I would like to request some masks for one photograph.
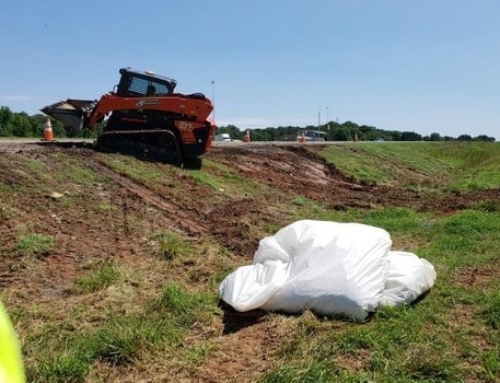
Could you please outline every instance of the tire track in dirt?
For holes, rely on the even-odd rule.
[[[134,195],[138,197],[148,204],[157,208],[165,212],[174,223],[191,235],[196,235],[205,234],[209,232],[208,228],[200,222],[197,215],[181,208],[150,190],[145,186],[129,178],[127,175],[119,173],[109,167],[104,163],[92,157],[90,150],[86,150],[87,143],[56,143],[43,145],[38,143],[14,142],[9,141],[0,145],[0,152],[5,153],[34,152],[43,152],[48,150],[55,151],[71,152],[76,155],[85,157],[83,162],[92,169],[98,173],[108,177]]]
[[[209,229],[200,221],[197,215],[188,210],[185,210],[152,191],[145,186],[110,168],[104,163],[93,158],[86,158],[86,164],[92,169],[100,174],[108,177],[131,193],[138,197],[146,203],[159,209],[166,213],[173,222],[190,235],[203,235],[209,233]]]

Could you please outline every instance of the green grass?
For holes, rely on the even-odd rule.
[[[18,257],[25,256],[42,256],[49,252],[53,246],[55,241],[54,237],[49,235],[34,233],[29,234],[25,234],[21,235],[17,243],[14,248],[14,252]]]
[[[487,324],[496,330],[500,330],[500,290],[496,290],[486,296],[486,303],[484,304],[484,308],[481,314],[484,318]]]
[[[111,285],[115,282],[119,280],[120,273],[118,267],[108,262],[102,262],[95,267],[95,269],[90,272],[86,275],[80,278],[75,282],[82,294],[83,293],[90,293],[105,289]]]
[[[154,255],[168,260],[172,260],[178,258],[186,257],[193,254],[195,250],[194,246],[188,242],[184,240],[178,235],[169,231],[158,232],[152,233],[149,239],[152,246]]]
[[[36,355],[36,360],[29,364],[27,371],[28,381],[45,382],[84,382],[93,364],[98,361],[108,364],[110,368],[117,366],[126,366],[144,358],[149,358],[157,354],[164,358],[170,358],[185,353],[189,364],[202,360],[213,347],[209,343],[187,350],[183,350],[183,340],[189,333],[189,327],[198,322],[211,323],[216,297],[212,294],[187,292],[174,285],[167,284],[160,295],[149,300],[142,310],[124,315],[110,311],[103,326],[97,328],[85,327],[71,331],[46,326],[34,329],[27,342],[27,352],[31,355]]]
[[[163,164],[157,164],[145,161],[136,161],[133,157],[124,155],[118,155],[112,158],[104,156],[101,158],[105,164],[119,173],[124,174],[135,180],[145,184],[148,184],[159,180],[164,174],[161,170]]]
[[[213,294],[203,293],[192,294],[184,291],[179,287],[173,284],[169,284],[164,287],[162,294],[159,298],[150,302],[147,311],[149,313],[161,313],[171,318],[176,325],[185,328],[191,326],[197,321],[206,322],[210,321],[214,312],[213,304],[217,301]]]
[[[219,191],[224,191],[223,186],[225,186],[225,184],[217,179],[217,178],[208,173],[204,171],[198,171],[200,170],[196,171],[189,172],[189,174],[193,179],[196,182],[200,184],[208,186],[213,189]]]
[[[500,173],[497,166],[500,161],[500,143],[486,143],[474,142],[466,143],[456,142],[434,143],[384,143],[363,142],[341,145],[333,145],[320,152],[328,161],[334,163],[337,168],[344,173],[350,175],[356,180],[382,184],[418,185],[425,188],[444,190],[480,190],[495,187],[500,184]]]
[[[422,179],[421,174],[435,175],[448,174],[450,169],[450,164],[437,157],[428,154],[428,144],[422,143],[384,143],[362,142],[328,147],[321,153],[327,160],[333,163],[343,172],[352,176],[357,180],[375,183],[391,184],[395,182],[398,177],[405,176],[407,183],[416,182]]]
[[[97,382],[116,377],[117,381],[131,374],[176,371],[180,381],[202,381],[207,367],[216,365],[221,374],[225,367],[221,355],[235,363],[254,352],[264,359],[247,368],[259,383],[291,382],[500,382],[500,201],[479,199],[471,208],[450,213],[422,212],[410,207],[342,208],[311,200],[301,195],[286,195],[270,186],[246,179],[228,166],[209,160],[201,171],[189,171],[143,162],[127,157],[109,160],[108,165],[163,195],[174,198],[189,186],[208,191],[202,205],[208,215],[221,204],[239,203],[245,197],[261,203],[250,214],[234,217],[235,237],[257,245],[262,235],[275,233],[283,223],[299,219],[317,219],[368,224],[383,228],[391,234],[394,249],[410,251],[430,261],[436,268],[437,280],[429,294],[415,305],[379,310],[369,322],[361,324],[343,320],[320,318],[308,313],[301,315],[268,314],[253,322],[242,314],[227,317],[218,304],[218,285],[235,267],[252,263],[250,258],[241,256],[239,251],[224,247],[220,238],[190,238],[168,229],[171,224],[168,214],[161,215],[148,207],[147,221],[140,221],[133,210],[99,194],[99,184],[109,182],[77,163],[58,154],[50,158],[59,162],[52,181],[42,176],[49,168],[47,163],[22,163],[23,173],[18,169],[4,170],[12,184],[0,187],[0,218],[5,222],[21,216],[26,225],[12,230],[17,235],[9,248],[3,245],[2,254],[14,254],[22,267],[34,267],[22,257],[42,257],[57,246],[54,236],[47,235],[46,214],[37,220],[21,207],[10,204],[15,194],[38,187],[36,182],[48,182],[32,195],[40,196],[44,190],[70,190],[66,201],[53,201],[41,208],[67,219],[85,221],[90,238],[99,236],[99,227],[92,224],[98,218],[116,226],[116,235],[126,246],[132,237],[136,247],[127,254],[130,270],[122,264],[120,257],[112,255],[114,243],[101,251],[106,258],[85,263],[77,256],[65,260],[83,273],[78,278],[61,282],[61,286],[45,285],[37,292],[20,289],[25,280],[15,279],[14,288],[5,290],[2,297],[9,305],[14,323],[20,335],[29,382]],[[408,188],[420,188],[438,195],[456,191],[466,192],[498,186],[499,144],[467,143],[354,143],[332,147],[322,154],[346,175],[362,181]],[[283,196],[275,206],[266,206],[268,196]],[[63,221],[57,228],[63,237],[77,234],[67,232]],[[41,279],[54,269],[47,268],[33,275]],[[229,334],[222,333],[227,324],[240,328]],[[15,271],[6,269],[6,275],[16,278]],[[49,293],[54,290],[63,292],[54,298]],[[267,354],[259,353],[266,346],[272,350]],[[71,207],[76,207],[74,215],[69,215]]]
[[[276,191],[257,181],[240,174],[229,166],[209,160],[204,160],[204,164],[202,170],[185,172],[185,175],[190,177],[197,183],[201,185],[207,186],[222,197],[216,198],[217,202],[224,203],[229,195],[233,199],[258,196],[270,193],[276,193]]]
[[[61,153],[55,153],[48,158],[53,164],[63,164],[59,172],[55,173],[58,180],[85,186],[98,184],[106,182],[106,177],[90,168],[76,158],[71,158],[69,159]]]
[[[0,218],[7,220],[13,217],[18,213],[17,209],[11,207],[11,206],[0,203]]]

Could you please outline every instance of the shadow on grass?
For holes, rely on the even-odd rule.
[[[223,335],[235,333],[242,329],[253,325],[257,323],[264,317],[268,314],[266,311],[260,310],[253,310],[246,312],[239,312],[223,301],[222,300],[219,302],[219,306],[223,311],[223,325],[224,323]]]

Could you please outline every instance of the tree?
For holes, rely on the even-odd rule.
[[[232,139],[236,139],[238,140],[243,139],[243,134],[236,126],[232,125],[227,125],[229,126],[221,126],[216,127],[215,135],[216,134],[228,133],[231,137]]]
[[[438,133],[431,133],[430,137],[429,138],[430,141],[442,141],[441,135]]]
[[[13,136],[12,130],[12,126],[10,122],[2,126],[0,126],[0,137],[9,137]]]
[[[12,118],[12,134],[17,137],[33,137],[32,127],[28,117],[25,115],[19,114],[15,114]]]
[[[402,132],[396,131],[392,131],[390,134],[391,138],[392,136],[392,141],[402,141]]]
[[[12,117],[12,113],[9,107],[2,106],[1,108],[0,106],[0,128],[7,125],[10,121]]]
[[[11,110],[7,107],[2,106],[1,108],[0,106],[0,136],[7,137],[12,135],[12,126],[10,123],[12,118],[12,114]]]
[[[494,137],[490,137],[486,135],[480,135],[472,139],[475,141],[495,142],[495,138]]]
[[[401,136],[401,140],[404,141],[420,141],[422,140],[422,136],[420,134],[413,132],[403,132]]]
[[[320,130],[327,133],[327,140],[348,141],[356,139],[366,141],[381,138],[387,141],[439,141],[451,141],[455,140],[466,141],[477,141],[494,142],[496,138],[485,135],[479,135],[473,138],[467,134],[461,135],[457,138],[446,136],[442,137],[439,133],[434,132],[424,137],[418,133],[405,131],[386,130],[367,125],[359,125],[351,121],[347,121],[341,124],[331,121],[321,126],[309,125],[305,127],[295,126],[284,126],[251,129],[252,141],[271,141],[296,139],[298,132],[302,130]],[[24,112],[16,113],[6,106],[0,106],[0,137],[42,137],[47,116],[41,114],[30,116]],[[52,129],[56,137],[89,138],[96,138],[102,130],[104,122],[94,129],[67,130],[61,122],[52,118]],[[235,140],[243,140],[245,132],[234,125],[216,126],[216,134],[227,133]]]
[[[350,133],[350,129],[346,127],[342,126],[334,130],[332,135],[331,136],[332,140],[337,141],[351,141],[353,138]]]

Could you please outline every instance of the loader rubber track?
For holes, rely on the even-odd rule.
[[[97,138],[97,149],[104,151],[109,151],[135,155],[139,157],[170,164],[177,166],[182,166],[185,161],[178,139],[173,131],[168,129],[128,130],[121,130],[105,131]]]

